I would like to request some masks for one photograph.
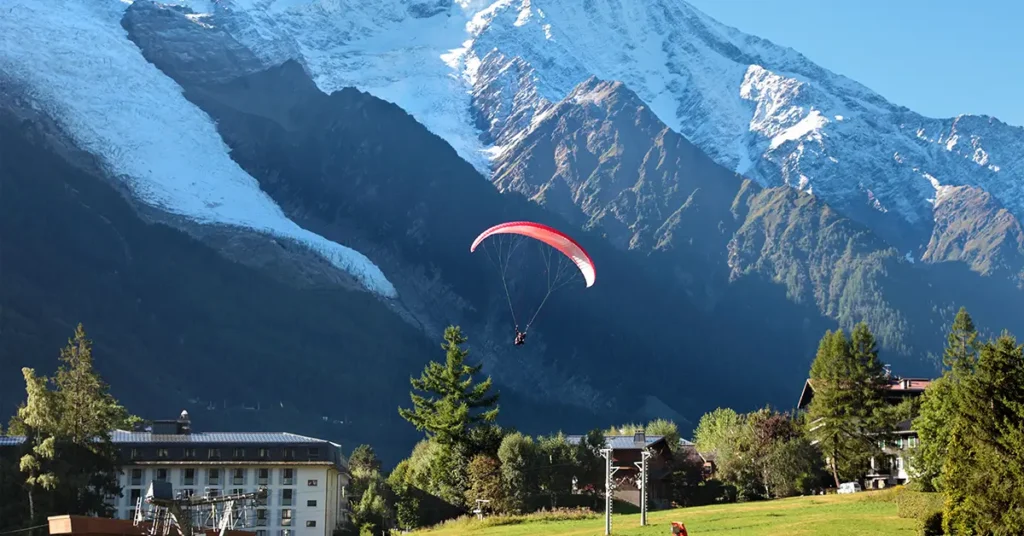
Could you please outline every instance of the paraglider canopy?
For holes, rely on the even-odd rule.
[[[596,271],[592,259],[579,243],[564,233],[547,225],[525,221],[518,221],[499,224],[487,229],[476,238],[471,246],[470,251],[475,251],[479,244],[488,237],[497,234],[517,234],[536,239],[549,245],[571,259],[583,276],[587,287],[591,287],[594,283],[596,278]]]
[[[564,233],[547,225],[526,221],[514,221],[496,225],[482,232],[472,243],[469,251],[473,252],[490,237],[497,235],[497,264],[500,270],[502,284],[515,325],[516,336],[513,343],[518,347],[525,343],[526,334],[551,294],[571,280],[573,273],[577,272],[583,276],[586,287],[592,287],[596,278],[596,271],[592,259],[579,243]],[[535,312],[521,332],[510,290],[507,275],[510,259],[523,238],[534,239],[543,251],[541,256],[544,263],[547,289]],[[514,243],[503,253],[500,238],[504,236]],[[561,255],[551,255],[556,251]],[[575,265],[575,271],[569,261]]]

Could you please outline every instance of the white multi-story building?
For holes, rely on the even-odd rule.
[[[117,518],[132,520],[139,497],[144,497],[151,481],[165,481],[171,484],[174,494],[222,495],[253,492],[264,486],[268,491],[267,498],[259,502],[255,511],[255,528],[257,536],[330,536],[334,530],[347,521],[347,504],[346,489],[349,483],[347,464],[339,445],[328,441],[287,433],[223,433],[193,432],[186,411],[178,420],[154,421],[147,431],[113,431],[112,440],[122,454],[120,482],[123,496],[113,499]]]

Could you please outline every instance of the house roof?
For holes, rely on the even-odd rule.
[[[325,445],[340,446],[325,440],[289,433],[245,432],[204,432],[185,434],[154,434],[150,432],[115,430],[111,436],[112,443],[119,445],[180,443],[203,444],[249,444],[272,445],[277,444],[300,445]],[[16,446],[22,444],[25,440],[24,436],[0,436],[0,446]]]
[[[920,394],[924,392],[933,380],[925,378],[909,378],[891,377],[887,389],[891,396],[898,397],[914,395]],[[808,405],[813,397],[813,392],[814,388],[812,379],[806,379],[798,403],[797,408],[802,409]]]
[[[605,435],[606,448],[617,450],[639,450],[653,445],[664,440],[664,436],[645,436],[645,442],[643,446],[635,444],[633,435]],[[579,444],[584,435],[568,435],[564,437],[569,444]]]
[[[280,433],[258,432],[198,432],[186,434],[156,434],[149,432],[115,430],[112,434],[112,440],[115,444],[180,443],[214,444],[218,443],[243,444],[329,444],[329,441],[309,437],[285,432]]]

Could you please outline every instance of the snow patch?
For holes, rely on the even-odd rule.
[[[915,262],[915,260],[913,256],[911,251],[907,251],[904,258],[913,265]]]
[[[26,84],[35,103],[66,130],[78,145],[100,158],[111,174],[122,179],[139,201],[201,223],[242,227],[297,241],[317,252],[335,266],[355,276],[366,288],[383,296],[397,297],[396,290],[376,265],[360,253],[304,229],[286,217],[277,204],[260,189],[258,182],[229,158],[229,150],[217,132],[212,119],[183,97],[182,88],[147,61],[119,24],[126,5],[116,0],[9,0],[0,21],[0,70]]]
[[[958,142],[959,136],[954,133],[947,141],[945,145],[947,151],[952,151]]]
[[[928,200],[936,207],[953,193],[954,187],[940,184],[938,180],[932,175],[926,172],[922,172],[922,176],[929,181],[935,191],[935,197]]]
[[[807,136],[811,136],[820,139],[819,131],[829,122],[818,110],[811,110],[811,112],[803,118],[796,124],[791,127],[785,129],[771,139],[770,148],[775,149],[788,141],[796,141]]]

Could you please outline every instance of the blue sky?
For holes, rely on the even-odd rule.
[[[1024,24],[1024,0],[686,0],[692,5],[720,22],[798,51],[825,68],[858,81],[895,103],[930,117],[950,117],[963,113],[992,115],[1011,125],[1024,126],[1024,47],[1020,38]]]

